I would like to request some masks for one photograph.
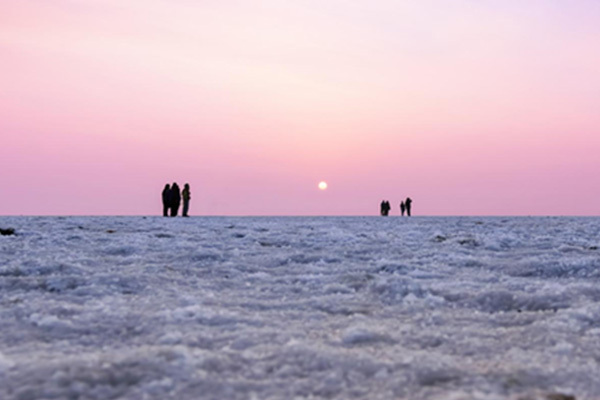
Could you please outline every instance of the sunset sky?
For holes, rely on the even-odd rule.
[[[400,199],[411,196],[415,215],[600,215],[600,2],[595,0],[481,0],[355,0],[239,1],[231,0],[0,0],[0,215],[161,215],[160,192],[166,182],[190,183],[192,194],[190,215],[377,215],[380,200],[389,199],[396,215]],[[327,190],[318,190],[320,180],[328,183]]]

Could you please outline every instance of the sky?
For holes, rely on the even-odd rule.
[[[593,0],[494,0],[381,0],[374,2],[355,0],[240,0],[0,0],[0,215],[161,215],[160,193],[166,183],[191,184],[190,215],[377,215],[383,198],[392,202],[392,214],[398,214],[400,201],[410,195],[415,215],[600,215],[600,2]],[[327,191],[317,188],[320,181],[328,182]]]

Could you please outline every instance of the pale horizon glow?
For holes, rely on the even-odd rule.
[[[161,215],[160,193],[166,182],[190,183],[192,195],[190,215],[378,215],[381,199],[390,200],[394,216],[402,199],[412,197],[414,215],[600,215],[600,112],[600,2],[590,0],[473,2],[465,0],[353,1],[207,1],[28,0],[0,3],[0,162],[0,215]],[[314,187],[324,176],[331,185],[324,191]]]

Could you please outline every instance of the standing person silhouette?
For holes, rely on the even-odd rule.
[[[408,216],[410,217],[411,215],[411,211],[412,199],[409,197],[407,197],[406,201],[405,199],[405,204],[407,215]]]
[[[191,196],[190,188],[188,183],[186,183],[182,192],[183,207],[182,212],[182,216],[184,217],[188,217],[189,203]]]
[[[385,216],[385,209],[386,205],[385,204],[385,200],[381,200],[383,201],[380,204],[380,214],[381,216]]]
[[[389,212],[391,208],[389,201],[383,200],[381,203],[380,208],[380,212],[382,216],[388,216]]]
[[[171,198],[170,193],[171,189],[169,184],[166,184],[162,192],[163,215],[165,217],[169,216],[169,211],[171,207],[170,198]]]
[[[406,206],[403,200],[400,204],[401,216],[404,216],[406,210]]]
[[[177,216],[181,201],[181,198],[180,189],[177,183],[173,183],[171,187],[170,195],[171,199],[171,211],[170,215],[171,217],[175,217]]]

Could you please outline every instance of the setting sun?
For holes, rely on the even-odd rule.
[[[321,190],[326,190],[328,186],[328,185],[325,181],[321,181],[318,185],[318,188]]]

